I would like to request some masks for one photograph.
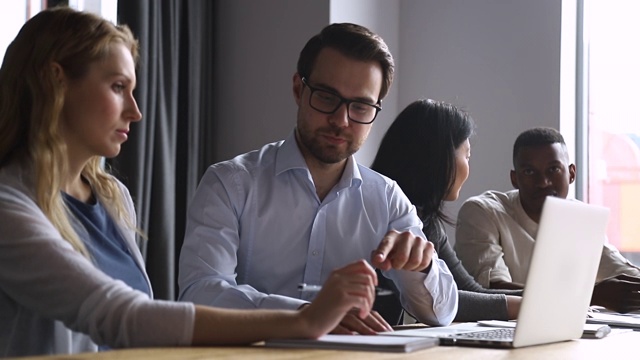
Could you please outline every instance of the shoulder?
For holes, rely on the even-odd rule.
[[[458,213],[458,223],[464,223],[471,222],[477,224],[477,220],[480,218],[487,220],[502,219],[513,217],[516,212],[517,206],[517,202],[519,202],[518,191],[514,190],[506,192],[502,192],[493,190],[489,190],[479,195],[471,197],[464,202]]]
[[[270,160],[273,161],[278,147],[274,144],[267,144],[261,148],[238,155],[228,160],[221,161],[213,164],[208,168],[218,172],[245,170],[249,171],[254,168],[259,166],[265,162]]]
[[[35,202],[35,197],[34,176],[25,166],[15,163],[10,163],[1,168],[0,169],[0,195],[6,202],[7,200],[22,201],[27,200]]]
[[[385,208],[390,217],[394,219],[410,216],[415,219],[410,220],[418,224],[419,221],[414,206],[400,187],[395,181],[365,166],[358,165],[359,170],[362,183],[358,190],[358,195],[364,197],[360,201],[366,206],[372,206],[380,209]],[[422,226],[420,222],[420,230],[421,230]]]
[[[450,247],[444,225],[440,219],[435,218],[429,221],[423,229],[423,231],[427,237],[429,241],[433,243],[435,248],[436,252],[441,252],[442,248]]]
[[[122,183],[119,179],[112,175],[110,175],[111,178],[119,191],[124,204],[130,213],[134,213],[135,212],[132,198],[129,190],[126,185]]]
[[[116,177],[112,174],[108,174],[109,177],[113,182],[116,186],[116,187],[120,192],[123,197],[127,197],[129,198],[131,197],[130,192],[126,185],[123,183]]]
[[[375,198],[384,199],[390,207],[394,207],[398,206],[403,207],[410,204],[410,202],[396,181],[365,166],[358,165],[358,167],[362,181],[361,190],[365,194],[370,198]]]
[[[484,206],[491,206],[496,204],[500,204],[508,202],[509,196],[511,192],[502,192],[494,190],[488,190],[478,195],[468,198],[464,203],[475,203]]]
[[[489,190],[479,195],[470,197],[463,203],[462,208],[467,209],[475,208],[496,211],[505,211],[511,208],[514,200],[517,200],[517,190],[502,192],[493,190]]]
[[[206,172],[210,174],[216,174],[220,177],[237,176],[241,176],[241,174],[250,174],[261,168],[268,166],[274,163],[279,149],[281,148],[283,141],[271,143],[265,145],[259,149],[238,155],[231,159],[223,161],[210,165]]]
[[[387,188],[393,188],[398,186],[396,182],[388,177],[377,172],[365,166],[358,164],[358,169],[361,175],[363,183],[370,186],[375,186]]]
[[[25,171],[25,167],[17,166],[9,166],[0,169],[0,231],[4,235],[0,236],[0,240],[11,242],[16,239],[23,239],[28,238],[37,240],[41,238],[41,235],[58,234],[57,230],[43,212],[36,202],[35,189],[33,185],[33,175],[30,171]]]

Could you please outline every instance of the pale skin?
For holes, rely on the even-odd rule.
[[[368,135],[372,125],[356,123],[348,119],[347,107],[343,104],[332,114],[325,114],[317,111],[309,106],[310,91],[302,82],[300,74],[296,73],[293,77],[293,93],[298,109],[296,139],[314,181],[318,198],[321,202],[327,194],[336,184],[342,175],[349,157],[361,147]],[[382,85],[382,69],[376,61],[365,62],[352,59],[331,48],[324,48],[318,55],[312,72],[307,80],[314,86],[337,93],[345,98],[374,104],[378,103],[380,90]],[[397,269],[412,271],[422,271],[430,265],[434,251],[433,244],[408,232],[389,231],[384,237],[377,248],[372,251],[370,261],[373,266],[382,270]],[[390,325],[376,312],[370,312],[366,318],[360,318],[350,311],[332,332],[342,334],[349,334],[355,332],[362,334],[374,334],[379,331],[391,330]]]
[[[129,50],[119,43],[113,43],[105,59],[90,64],[87,74],[79,79],[70,79],[60,64],[52,63],[51,67],[57,79],[65,90],[65,102],[61,116],[60,133],[67,146],[68,171],[63,176],[61,190],[82,201],[89,203],[94,201],[91,188],[81,177],[82,168],[95,156],[114,157],[120,152],[120,147],[127,139],[131,123],[140,121],[142,116],[133,96],[136,81],[134,61]],[[192,344],[196,345],[235,344],[245,344],[272,338],[317,338],[335,328],[348,312],[352,318],[362,319],[369,316],[375,297],[374,291],[377,281],[375,271],[365,260],[359,260],[332,272],[314,302],[299,311],[273,310],[229,310],[196,305]]]
[[[128,49],[122,45],[113,45],[108,58],[90,65],[88,73],[80,79],[70,79],[59,64],[55,63],[51,65],[59,81],[65,88],[65,102],[61,116],[61,134],[67,146],[67,150],[69,170],[62,182],[62,190],[80,200],[88,202],[91,197],[91,188],[82,179],[80,174],[87,162],[94,156],[114,157],[119,153],[121,145],[127,139],[130,123],[139,121],[142,117],[132,92],[135,87],[135,69],[133,60]]]

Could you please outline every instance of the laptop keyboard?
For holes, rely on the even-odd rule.
[[[460,339],[461,338],[467,339],[490,340],[511,340],[513,339],[515,328],[500,328],[502,329],[485,330],[481,331],[464,333],[453,335],[451,337]]]

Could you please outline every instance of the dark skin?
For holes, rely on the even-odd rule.
[[[518,283],[502,281],[491,281],[490,284],[490,288],[493,289],[507,289],[520,290],[524,288],[524,285]]]
[[[568,194],[569,186],[575,181],[576,171],[575,165],[570,163],[567,150],[565,144],[555,143],[536,146],[524,147],[517,153],[514,162],[514,169],[510,174],[512,185],[519,190],[521,203],[528,216],[537,223],[539,222],[543,203],[547,196],[566,198]],[[621,275],[602,281],[595,285],[591,301],[591,305],[598,305],[622,313],[640,310],[640,278],[627,275]],[[489,287],[504,289],[523,289],[523,284],[505,282],[492,282]]]

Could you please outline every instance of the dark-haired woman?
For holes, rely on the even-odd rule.
[[[489,319],[505,320],[517,318],[522,292],[518,290],[507,290],[485,289],[465,270],[450,244],[444,229],[444,223],[452,223],[443,210],[444,202],[457,200],[462,186],[469,175],[470,139],[474,131],[474,122],[467,113],[450,104],[438,101],[422,99],[409,104],[397,117],[387,131],[383,138],[371,168],[376,171],[395,180],[415,206],[424,225],[423,231],[434,245],[439,258],[445,261],[453,275],[459,290],[459,304],[457,316],[454,321],[475,321]],[[379,299],[384,302],[383,307],[375,306],[379,312],[394,322],[401,310],[400,302],[391,299]]]

